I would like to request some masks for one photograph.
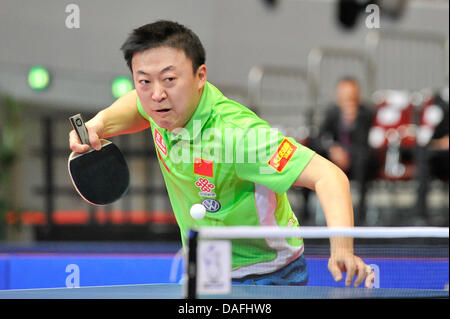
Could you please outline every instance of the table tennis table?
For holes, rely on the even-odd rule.
[[[374,298],[378,299],[405,298],[449,298],[449,290],[404,289],[390,288],[382,288],[372,289],[345,287],[301,286],[268,286],[246,285],[232,285],[231,293],[222,295],[203,295],[197,296],[201,299],[322,299],[361,299]],[[28,289],[6,290],[0,291],[0,299],[180,299],[184,298],[184,288],[182,284],[142,284],[140,285],[126,285],[64,288]]]

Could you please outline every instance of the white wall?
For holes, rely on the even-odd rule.
[[[16,173],[16,201],[25,209],[43,209],[42,197],[35,194],[32,187],[42,184],[43,178],[43,163],[31,152],[40,147],[42,131],[32,108],[42,105],[55,109],[80,112],[99,110],[112,102],[109,81],[115,75],[128,75],[128,70],[119,49],[128,34],[133,28],[160,19],[172,19],[191,27],[202,40],[206,49],[209,80],[216,84],[240,87],[246,89],[249,70],[257,63],[305,67],[308,54],[312,48],[320,46],[333,46],[362,49],[368,30],[361,20],[353,31],[344,31],[337,26],[335,16],[335,0],[280,0],[277,8],[270,10],[259,0],[105,0],[42,0],[38,1],[12,0],[0,0],[0,92],[10,94],[23,101],[30,102],[25,119],[28,131],[26,140],[23,146],[25,155],[31,156],[20,161]],[[448,1],[409,1],[410,5],[400,21],[381,20],[381,29],[394,29],[431,32],[448,36]],[[51,87],[45,92],[33,92],[26,85],[26,74],[29,66],[38,64],[47,66],[54,75]],[[67,29],[65,25],[65,6],[70,3],[78,4],[81,11],[81,29]],[[58,148],[67,148],[68,122],[62,122],[54,132]],[[55,176],[57,184],[71,185],[65,170],[66,159],[59,156]],[[67,209],[76,205],[70,197],[57,204],[57,209]]]
[[[49,0],[34,1],[16,0],[0,0],[0,89],[20,97],[61,106],[84,108],[101,108],[111,102],[109,80],[116,74],[129,74],[119,48],[132,28],[160,19],[172,19],[191,27],[202,40],[207,51],[207,62],[210,80],[218,84],[246,87],[248,72],[253,65],[260,63],[306,66],[308,54],[312,48],[320,46],[333,46],[362,49],[368,31],[362,18],[353,31],[344,31],[337,26],[335,15],[336,0],[280,0],[278,6],[273,10],[268,9],[261,0],[134,0],[130,1],[110,0],[75,0],[71,1]],[[381,30],[394,29],[432,32],[448,36],[448,1],[409,1],[409,6],[400,21],[381,20]],[[37,63],[49,67],[54,73],[53,85],[46,93],[36,94],[27,88],[25,79],[27,68]],[[65,9],[70,2],[80,6],[81,20],[80,29],[68,29],[65,25],[66,16]]]

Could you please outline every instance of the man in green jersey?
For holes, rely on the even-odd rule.
[[[133,76],[135,89],[100,112],[86,123],[90,143],[95,150],[101,148],[100,139],[123,134],[129,134],[150,128],[158,159],[176,219],[180,228],[182,240],[185,247],[184,235],[188,229],[200,226],[280,226],[298,227],[299,223],[289,204],[286,193],[291,186],[306,187],[316,191],[324,211],[328,227],[354,226],[352,203],[348,178],[338,167],[306,147],[270,128],[269,124],[258,117],[247,108],[227,98],[207,80],[204,49],[198,37],[189,29],[177,23],[168,21],[158,21],[133,30],[121,48]],[[303,255],[303,240],[299,238],[281,240],[254,240],[233,242],[232,251],[232,275],[234,283],[283,284],[305,285],[308,278],[307,267]],[[353,286],[359,286],[368,276],[366,264],[353,253],[353,241],[349,238],[331,238],[330,243],[331,252],[328,267],[334,279],[339,282],[346,271],[345,283],[348,287],[356,276]],[[75,132],[70,131],[70,148],[78,153],[86,152],[90,146],[81,144]],[[190,216],[190,208],[200,202],[206,209],[206,215],[199,220]]]

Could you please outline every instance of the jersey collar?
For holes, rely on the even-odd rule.
[[[186,141],[194,140],[198,137],[200,133],[203,129],[211,114],[214,96],[211,91],[211,87],[212,85],[207,81],[204,86],[201,98],[199,103],[194,113],[191,118],[187,123],[184,128],[184,133],[167,132],[167,135],[170,140],[188,140]]]

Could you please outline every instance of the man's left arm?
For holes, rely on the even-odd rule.
[[[350,184],[348,178],[341,169],[331,162],[316,153],[294,183],[293,186],[305,187],[315,191],[323,209],[328,227],[354,227],[353,207],[350,190]],[[338,281],[342,280],[342,272],[346,272],[346,277],[345,282],[346,286],[350,286],[355,276],[357,276],[353,286],[357,287],[363,282],[367,275],[367,265],[358,257],[354,255],[353,244],[353,238],[339,238],[335,237],[330,239],[330,256],[328,268],[334,279]]]

